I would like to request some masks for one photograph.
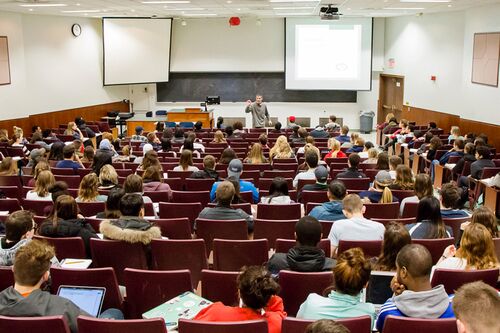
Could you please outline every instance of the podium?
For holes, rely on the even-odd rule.
[[[203,125],[203,128],[213,128],[213,109],[209,110],[205,112],[205,111],[199,108],[185,108],[183,109],[172,109],[167,112],[167,121],[172,122],[191,122],[196,123],[197,121],[201,121]]]

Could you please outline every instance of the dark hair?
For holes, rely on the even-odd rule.
[[[237,159],[237,156],[234,150],[230,148],[225,148],[227,149],[224,149],[219,160],[219,164],[229,164],[231,160],[236,159]]]
[[[378,170],[388,170],[390,169],[389,164],[389,157],[387,153],[386,152],[382,152],[378,154],[376,167],[374,167]]]
[[[428,131],[430,132],[426,132],[424,136],[424,141],[425,143],[429,143],[434,136],[432,132]]]
[[[267,145],[268,141],[268,138],[266,134],[262,133],[263,134],[260,134],[258,139],[260,144],[264,146]]]
[[[308,150],[305,154],[305,161],[309,167],[310,168],[315,168],[318,166],[318,162],[319,160],[318,155],[316,151],[311,149],[312,150]]]
[[[163,152],[167,152],[172,150],[172,147],[170,139],[164,138],[161,139],[161,144],[162,150]]]
[[[455,138],[454,143],[458,148],[462,150],[463,149],[465,144],[464,140],[460,139],[456,139]]]
[[[447,237],[446,230],[445,226],[442,219],[439,200],[432,196],[428,196],[420,200],[417,210],[417,222],[426,221],[430,226],[429,238],[443,238]]]
[[[442,142],[440,138],[438,136],[434,136],[430,141],[429,149],[431,149],[436,150],[442,146]]]
[[[366,149],[367,150],[371,148],[374,148],[374,144],[370,141],[366,141],[364,145],[364,146]]]
[[[233,204],[243,203],[245,202],[242,198],[240,192],[240,184],[238,179],[232,176],[227,178],[226,179],[226,180],[232,183],[235,191],[234,194],[233,198],[231,202]]]
[[[162,139],[170,139],[168,140],[172,139],[173,135],[173,132],[171,128],[167,127],[168,128],[165,128],[162,135]]]
[[[53,131],[49,128],[45,129],[42,132],[42,137],[45,138],[49,137],[52,132]]]
[[[65,146],[63,142],[59,141],[57,141],[52,144],[49,155],[49,160],[63,160],[63,150]]]
[[[222,125],[224,121],[223,117],[219,116],[217,119],[216,127],[219,129],[221,129],[221,125]]]
[[[405,226],[399,223],[393,221],[389,223],[386,227],[384,234],[384,238],[383,242],[382,251],[375,265],[374,269],[384,271],[392,271],[396,270],[396,259],[397,255],[402,248],[406,245],[411,243],[411,237],[408,231]]]
[[[120,203],[119,205],[121,214],[124,216],[139,216],[139,214],[141,210],[144,206],[144,202],[142,196],[138,194],[132,193],[127,193],[120,199]]]
[[[143,191],[143,182],[141,177],[135,174],[131,174],[127,176],[123,185],[125,187],[123,187],[126,193],[142,193]]]
[[[457,209],[461,196],[461,191],[457,186],[452,183],[445,183],[447,184],[443,184],[440,192],[441,196],[441,200],[444,207],[447,208]]]
[[[53,202],[55,202],[60,195],[70,195],[69,191],[68,190],[68,185],[66,182],[62,181],[56,181],[56,182],[48,187],[48,192],[51,193],[51,197]]]
[[[281,130],[282,126],[283,125],[279,122],[276,122],[275,125],[275,130]]]
[[[225,131],[225,132],[227,135],[227,137],[231,136],[233,133],[233,127],[231,126],[226,126]]]
[[[397,265],[399,268],[406,267],[407,270],[411,277],[416,278],[426,277],[430,276],[433,264],[432,257],[429,251],[425,246],[418,244],[408,244],[401,249],[398,254],[396,260]]]
[[[40,141],[42,141],[42,135],[38,132],[34,132],[32,135],[30,142],[31,144],[35,144],[35,142]]]
[[[111,153],[99,150],[95,154],[93,162],[92,167],[93,172],[98,176],[99,176],[101,168],[105,165],[108,164],[112,164],[112,158]]]
[[[323,319],[315,321],[307,326],[305,332],[303,333],[351,333],[350,330],[340,323],[333,321],[335,320],[326,319]]]
[[[32,133],[35,133],[38,129],[40,126],[38,125],[33,125],[32,128]]]
[[[55,228],[57,227],[59,220],[69,220],[76,219],[78,214],[78,206],[74,198],[69,195],[61,195],[57,197],[57,198],[54,204],[52,214],[49,218],[49,220],[52,220],[52,227]]]
[[[319,242],[320,242],[322,233],[322,226],[320,222],[315,218],[311,216],[303,216],[295,225],[295,231],[297,240],[300,245],[305,246],[316,247]]]
[[[67,144],[63,149],[63,156],[65,159],[73,157],[73,156],[75,153],[75,146],[72,144]]]
[[[197,121],[194,125],[194,129],[198,131],[201,130],[203,125],[201,121]]]
[[[488,136],[484,133],[482,133],[477,136],[477,137],[482,139],[486,145],[488,142]]]
[[[474,155],[475,153],[475,147],[473,143],[469,142],[465,144],[464,150],[469,154],[470,154]]]
[[[351,153],[349,156],[348,160],[350,164],[351,167],[357,169],[360,162],[360,158],[358,154],[356,153]]]
[[[117,218],[121,217],[120,205],[121,199],[125,194],[125,192],[122,188],[116,187],[111,189],[108,195],[106,203],[106,207],[104,213],[104,218]]]
[[[181,127],[177,127],[175,130],[174,137],[177,138],[184,138],[184,131]]]
[[[191,150],[193,153],[194,149],[194,144],[193,140],[192,140],[188,138],[188,139],[185,140],[183,144],[183,150]]]
[[[351,248],[341,253],[338,258],[337,263],[333,269],[335,287],[336,291],[345,294],[354,296],[358,295],[365,286],[369,279],[371,271],[371,264],[365,257],[361,248]]]
[[[435,129],[437,128],[437,124],[434,122],[429,122],[428,128],[429,127],[431,129]]]
[[[271,203],[272,199],[276,197],[283,196],[287,196],[289,195],[288,188],[288,184],[286,179],[282,177],[275,177],[271,183],[269,190],[268,204],[269,203]]]
[[[5,222],[5,228],[6,240],[16,242],[20,241],[23,236],[29,231],[33,229],[33,215],[30,211],[26,210],[20,210],[11,213],[7,218]]]
[[[331,181],[328,187],[328,190],[332,196],[336,199],[341,200],[346,196],[346,189],[345,185],[342,181],[338,180],[335,180]]]
[[[243,123],[240,121],[236,121],[233,125],[233,129],[236,130],[243,130]]]
[[[156,124],[155,129],[157,132],[163,132],[165,127],[165,126],[164,122],[160,121],[159,120]]]
[[[267,304],[272,296],[277,294],[279,291],[279,284],[273,279],[268,271],[263,266],[251,266],[243,268],[237,279],[237,283],[240,296],[244,304],[251,309],[258,310],[264,308]]]
[[[488,147],[486,146],[478,146],[476,149],[476,153],[483,159],[490,159],[490,151]]]

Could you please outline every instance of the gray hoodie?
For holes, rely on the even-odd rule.
[[[405,315],[409,317],[422,318],[439,318],[446,311],[450,304],[449,298],[442,284],[432,289],[427,291],[416,292],[408,290],[403,292],[401,295],[394,297],[394,303],[399,310]]]
[[[12,286],[0,292],[0,315],[12,317],[33,317],[46,316],[63,315],[67,321],[72,332],[77,332],[77,318],[79,315],[90,316],[89,314],[79,308],[72,302],[59,296],[48,293],[39,289],[33,291],[28,297],[24,297],[17,291]]]

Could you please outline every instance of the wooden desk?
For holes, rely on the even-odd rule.
[[[500,189],[493,187],[488,183],[481,179],[480,183],[485,187],[484,194],[484,206],[485,206],[491,209],[495,214],[498,218],[500,215]]]
[[[379,145],[383,145],[382,138],[382,130],[377,128],[376,135],[376,143]]]
[[[443,178],[445,174],[445,167],[439,164],[435,164],[437,165],[434,165],[434,189],[441,188],[443,180]]]
[[[174,109],[167,112],[167,121],[174,122],[191,122],[195,123],[198,121],[202,122],[204,128],[213,128],[213,111],[203,112],[198,111],[194,111],[195,109]]]
[[[408,146],[404,146],[403,149],[403,155],[404,165],[408,167],[410,167],[410,148],[409,150]],[[416,173],[413,174],[416,176]],[[414,155],[416,155],[415,153]]]

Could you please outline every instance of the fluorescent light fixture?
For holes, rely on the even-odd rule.
[[[98,13],[102,11],[100,10],[68,10],[64,11],[61,11],[61,13]]]
[[[141,1],[141,3],[146,4],[186,4],[191,2],[189,1],[175,1],[171,0],[173,1]]]
[[[425,8],[421,7],[387,7],[383,9],[386,10],[425,10]]]
[[[273,10],[311,10],[315,8],[316,7],[274,7]]]
[[[451,0],[400,0],[401,3],[447,3],[451,2]]]
[[[170,11],[193,11],[206,10],[203,8],[168,8],[165,10]]]
[[[293,3],[297,2],[301,3],[312,2],[320,2],[320,0],[269,0],[269,2],[274,3]]]
[[[62,4],[54,3],[55,4],[49,3],[35,3],[31,4],[20,4],[21,7],[63,7],[67,6],[66,4]]]

